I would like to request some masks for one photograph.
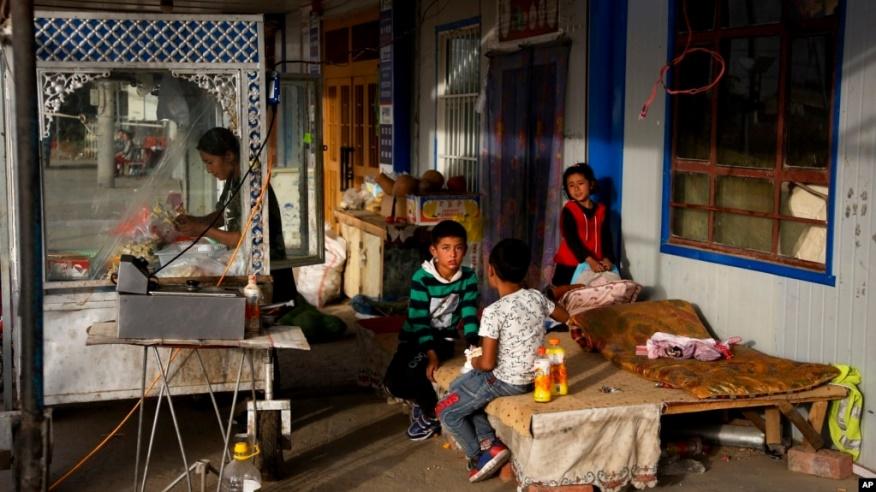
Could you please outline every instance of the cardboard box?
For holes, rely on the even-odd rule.
[[[443,220],[449,219],[460,220],[466,217],[480,217],[479,195],[475,194],[460,195],[456,194],[446,194],[442,195],[425,195],[421,196],[407,195],[407,218],[409,223],[421,225],[436,224]]]
[[[481,257],[482,253],[481,243],[479,241],[475,242],[469,242],[467,243],[468,249],[462,263],[465,266],[469,267],[478,272],[482,259]]]
[[[393,215],[392,205],[393,203],[393,197],[388,195],[384,195],[382,200],[380,214],[385,217],[394,217],[404,219],[406,219],[406,214],[407,206],[405,198],[396,198],[395,203],[395,214]]]

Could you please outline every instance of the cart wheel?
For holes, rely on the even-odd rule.
[[[271,480],[275,480],[280,477],[283,460],[281,441],[280,411],[258,411],[258,443],[260,448],[260,452],[256,457],[256,464],[266,479]]]

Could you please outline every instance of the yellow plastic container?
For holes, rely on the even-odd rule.
[[[551,394],[557,396],[568,395],[568,379],[567,368],[565,364],[565,354],[564,350],[560,345],[559,339],[555,338],[550,338],[547,353],[550,364],[551,386]]]
[[[545,347],[538,347],[537,356],[535,363],[534,394],[534,400],[537,402],[551,402],[551,387],[550,362],[546,355]]]

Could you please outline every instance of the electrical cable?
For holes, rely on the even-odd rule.
[[[150,273],[149,277],[154,277],[159,272],[171,264],[197,244],[218,221],[223,215],[224,211],[237,196],[240,190],[246,181],[246,179],[254,170],[259,162],[259,157],[270,137],[274,124],[277,112],[276,108],[272,106],[272,114],[270,124],[265,137],[254,155],[250,160],[250,165],[238,184],[221,208],[214,213],[214,217],[201,233],[192,242],[169,261]],[[243,230],[240,235],[243,236]]]
[[[271,174],[273,166],[270,160],[268,162],[267,177],[262,184],[261,190],[255,204],[251,207],[247,222],[241,231],[248,231],[257,213],[260,211],[269,187]],[[224,280],[227,273],[234,261],[246,236],[242,232],[235,248],[224,269],[222,274],[217,282],[217,287],[221,285]]]
[[[717,85],[723,77],[725,73],[726,65],[722,55],[718,52],[711,49],[700,47],[691,48],[693,31],[689,19],[687,11],[687,0],[683,0],[682,5],[683,14],[687,31],[687,38],[684,50],[670,62],[666,64],[660,69],[658,78],[653,84],[651,92],[649,96],[643,105],[639,115],[640,120],[645,119],[651,105],[654,101],[657,95],[658,87],[662,86],[667,94],[672,95],[693,95],[708,91]],[[718,63],[720,67],[717,76],[706,85],[689,89],[671,89],[667,87],[664,82],[665,75],[671,67],[679,65],[687,55],[696,52],[701,52],[710,55],[714,61]]]
[[[116,435],[127,422],[145,399],[137,401],[131,409],[122,419],[113,430],[109,433],[90,451],[66,472],[49,486],[48,490],[51,491],[55,489],[78,470],[99,451]],[[156,375],[144,392],[144,396],[149,394],[160,379],[160,375]],[[168,373],[170,373],[170,365],[180,352],[181,348],[174,348],[171,354],[168,364]]]
[[[152,277],[176,260],[193,247],[215,224],[226,208],[237,195],[246,179],[259,163],[258,159],[268,141],[274,126],[277,111],[276,107],[272,107],[272,115],[270,124],[265,138],[250,161],[250,165],[240,182],[203,232],[188,246],[166,263],[151,273],[149,277]],[[64,474],[52,483],[48,490],[54,490],[77,471],[112,439],[130,419],[141,404],[139,400],[110,433],[106,436],[89,452]],[[273,165],[269,162],[268,175],[262,186],[261,192],[256,202],[251,209],[247,223],[241,232],[241,237],[217,284],[221,285],[242,244],[244,237],[256,214],[260,209],[270,181],[270,172]],[[272,68],[289,63],[297,63],[327,65],[320,61],[316,62],[308,60],[282,60],[274,64]],[[147,395],[153,389],[160,376],[155,376],[146,391]],[[174,348],[169,361],[171,364],[179,353],[180,348]],[[374,49],[367,48],[360,50],[357,54]],[[395,38],[386,45],[395,44]],[[404,37],[410,33],[403,33],[399,38]],[[437,2],[433,1],[429,9]]]
[[[142,403],[138,400],[131,409],[113,429],[90,451],[65,473],[51,484],[48,490],[54,490],[77,471],[112,439],[130,419]],[[245,237],[245,233],[251,224],[256,212],[260,207],[267,189],[270,179],[270,166],[269,172],[256,203],[252,209],[247,224],[241,232],[241,236],[234,253],[227,263],[222,277],[217,285],[221,283]],[[220,210],[216,217],[221,216],[223,211],[239,191],[245,179],[254,169],[258,158],[269,139],[274,123],[277,111],[275,107],[272,107],[271,123],[265,138],[252,161],[250,167],[233,193]],[[215,223],[215,219],[200,236],[188,247],[182,251],[169,262],[149,275],[153,276],[159,271],[190,249],[206,232]],[[150,394],[161,375],[156,375],[146,390],[145,394]],[[169,372],[169,366],[180,352],[181,348],[173,348],[168,365]]]

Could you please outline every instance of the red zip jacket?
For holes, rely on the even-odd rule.
[[[599,261],[604,259],[602,230],[606,215],[606,207],[600,203],[595,203],[595,212],[592,218],[587,217],[580,206],[573,200],[568,200],[564,206],[572,215],[578,225],[577,232],[580,241],[595,260]],[[584,258],[578,259],[568,244],[561,223],[561,242],[554,259],[555,263],[567,266],[576,266],[584,261]]]

